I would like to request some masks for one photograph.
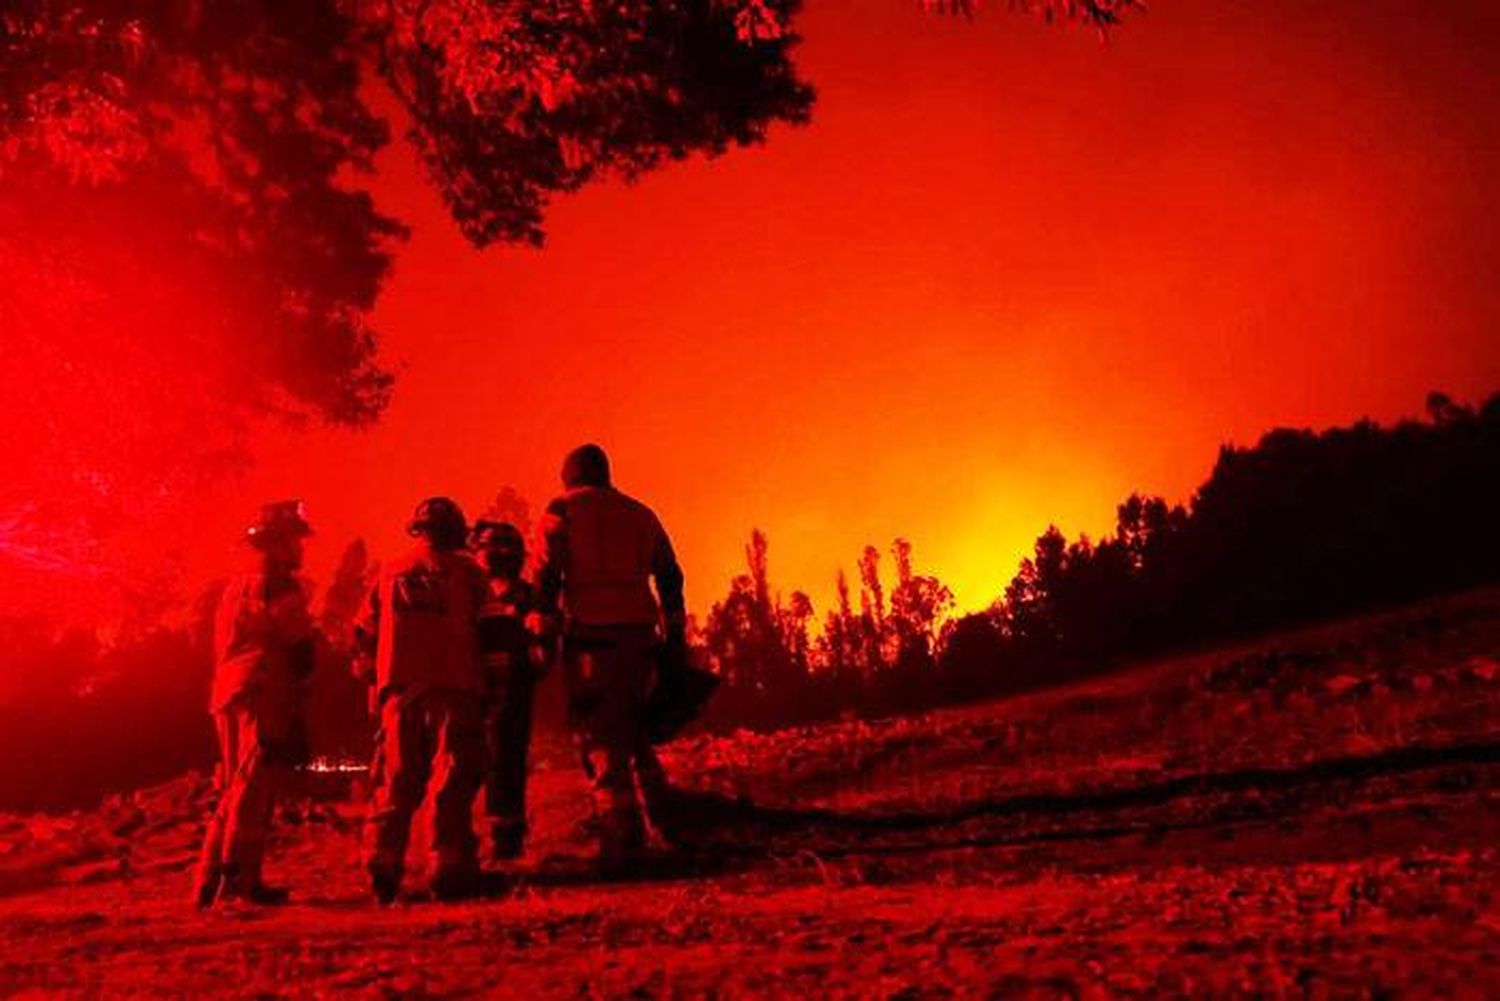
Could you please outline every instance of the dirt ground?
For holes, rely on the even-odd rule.
[[[211,792],[197,776],[115,800],[91,814],[0,817],[0,996],[163,997],[1079,997],[1197,995],[1273,997],[1500,997],[1500,711],[1500,592],[1480,592],[1229,649],[1137,667],[1097,682],[1009,700],[874,723],[850,721],[771,734],[685,739],[668,749],[689,844],[632,880],[604,884],[589,871],[585,786],[565,760],[536,771],[536,836],[530,859],[497,879],[492,898],[453,906],[412,897],[384,910],[369,902],[356,862],[358,796],[299,803],[281,821],[270,875],[296,888],[298,903],[283,910],[234,909],[201,915],[187,906],[189,867]]]

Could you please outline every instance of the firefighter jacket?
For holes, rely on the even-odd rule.
[[[683,576],[666,532],[651,509],[614,488],[587,486],[569,490],[549,504],[540,527],[542,564],[537,575],[542,608],[560,611],[568,629],[628,625],[656,625],[664,618],[669,625],[680,624],[684,616]]]
[[[255,572],[237,576],[228,582],[218,604],[214,622],[215,667],[209,709],[220,713],[236,702],[252,703],[263,709],[278,706],[285,708],[295,704],[300,683],[306,681],[313,631],[304,584],[292,575],[276,576]]]
[[[479,658],[477,618],[488,589],[484,574],[477,564],[462,552],[437,548],[424,541],[383,567],[355,627],[364,647],[373,649],[374,682],[378,693],[390,688],[415,685],[481,693],[485,685]]]

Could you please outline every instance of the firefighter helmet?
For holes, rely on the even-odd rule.
[[[469,540],[472,549],[481,550],[496,548],[524,550],[525,546],[523,535],[515,525],[509,522],[481,519],[475,521],[470,531]]]
[[[656,681],[645,708],[645,729],[648,740],[654,745],[669,742],[691,723],[702,716],[720,683],[720,678],[710,671],[687,662],[685,650],[669,643],[661,648]]]
[[[611,476],[608,457],[602,447],[596,444],[590,443],[574,449],[565,458],[561,472],[561,478],[565,487],[570,489],[578,487],[606,487],[610,485]]]
[[[468,532],[466,518],[458,504],[449,497],[438,496],[425,499],[416,508],[407,528],[409,535],[426,537],[437,544],[457,548],[463,545]]]
[[[245,537],[249,543],[259,548],[273,540],[291,537],[302,538],[312,534],[312,527],[307,518],[305,504],[300,500],[287,500],[264,504],[257,517],[245,530]]]

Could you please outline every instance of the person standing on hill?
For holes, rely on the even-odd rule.
[[[430,827],[426,834],[431,892],[440,899],[457,899],[477,892],[479,873],[472,810],[482,777],[484,754],[483,709],[484,681],[478,654],[477,619],[489,591],[482,570],[464,551],[468,528],[461,508],[448,497],[433,497],[419,504],[407,530],[418,540],[412,550],[383,566],[355,629],[380,720],[372,774],[375,784],[366,829],[366,864],[375,897],[384,904],[394,900],[402,881],[412,821],[431,784],[434,788]]]
[[[288,773],[306,757],[305,703],[314,663],[314,629],[305,588],[298,575],[303,560],[304,540],[312,530],[299,501],[267,504],[245,535],[257,555],[257,567],[228,581],[218,605],[214,622],[215,667],[210,702],[219,745],[218,804],[209,822],[194,887],[194,900],[203,909],[226,899],[273,906],[288,902],[288,892],[263,882],[262,862],[276,801],[286,785]]]
[[[638,859],[646,844],[645,820],[667,791],[666,778],[648,741],[646,708],[663,650],[685,648],[684,578],[666,531],[651,509],[612,486],[608,457],[601,447],[588,443],[567,455],[561,473],[565,492],[548,504],[540,526],[542,561],[538,576],[542,635],[560,635],[570,720],[593,783],[595,812],[600,828],[599,864],[606,872],[623,870]]]
[[[478,613],[479,642],[487,689],[486,733],[488,757],[485,772],[485,810],[490,826],[492,860],[511,860],[522,856],[527,832],[526,793],[534,688],[544,668],[540,650],[525,622],[537,605],[533,588],[522,576],[527,556],[522,532],[509,522],[477,521],[470,535],[470,546],[486,574],[489,589]]]

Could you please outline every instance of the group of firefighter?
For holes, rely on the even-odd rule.
[[[481,520],[470,526],[454,500],[436,496],[419,504],[407,528],[415,545],[382,566],[355,625],[356,671],[368,685],[377,723],[363,858],[374,898],[389,904],[400,892],[414,819],[427,799],[428,891],[440,900],[478,894],[483,881],[473,807],[483,787],[490,858],[500,862],[523,856],[527,834],[526,789],[534,687],[554,662],[561,664],[570,724],[592,786],[601,871],[626,872],[644,856],[650,826],[668,835],[671,790],[652,745],[700,710],[713,682],[687,665],[682,573],[665,530],[651,509],[612,486],[608,458],[596,444],[570,452],[562,467],[563,492],[545,509],[531,565],[522,533],[510,523]],[[219,799],[207,829],[193,894],[201,908],[230,899],[259,905],[284,903],[289,893],[263,879],[263,859],[273,813],[290,773],[307,759],[305,702],[316,659],[315,627],[299,572],[310,525],[299,502],[268,504],[247,532],[256,565],[227,584],[214,622],[215,666],[211,705],[220,747]]]

